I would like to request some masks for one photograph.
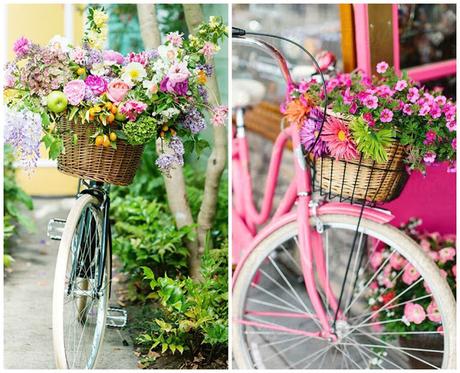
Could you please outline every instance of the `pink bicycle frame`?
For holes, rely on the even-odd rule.
[[[336,338],[331,332],[327,314],[316,288],[315,273],[315,265],[319,283],[323,289],[331,309],[336,311],[338,304],[327,278],[324,252],[320,234],[310,226],[312,191],[311,175],[302,150],[298,128],[294,125],[282,130],[274,144],[270,161],[262,206],[259,213],[254,205],[252,182],[249,170],[249,148],[244,129],[243,111],[239,108],[236,113],[237,130],[233,142],[232,159],[233,211],[232,215],[233,223],[232,247],[233,263],[237,265],[234,275],[234,282],[237,277],[242,264],[259,241],[258,236],[265,237],[287,220],[298,222],[299,251],[302,271],[307,292],[316,314],[311,315],[286,312],[270,312],[270,316],[317,318],[322,326],[322,332],[314,333],[277,327],[270,324],[246,320],[233,320],[238,323],[297,334],[320,336],[327,338]],[[268,222],[273,205],[273,199],[278,178],[284,146],[289,139],[293,141],[295,176],[269,224],[259,235],[256,227]],[[274,47],[260,40],[237,38],[247,44],[252,44],[269,52],[275,57],[288,84],[293,84],[284,58]],[[318,215],[325,213],[345,213],[358,216],[362,208],[342,203],[328,203],[318,208]],[[385,223],[392,220],[392,215],[376,209],[366,208],[363,215],[379,222]],[[291,211],[297,201],[297,208],[295,212]],[[339,311],[338,316],[343,317]],[[257,311],[251,311],[260,315]]]

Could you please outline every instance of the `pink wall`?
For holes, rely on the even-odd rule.
[[[456,174],[446,173],[447,164],[428,167],[426,177],[417,172],[411,175],[407,184],[400,197],[394,201],[383,206],[393,212],[396,217],[394,224],[398,225],[411,217],[417,217],[422,218],[424,228],[431,231],[438,231],[442,233],[456,233]],[[372,67],[369,66],[370,56],[367,8],[367,4],[354,4],[355,26],[357,53],[357,66],[370,74]],[[455,73],[455,61],[447,61],[441,63],[429,65],[412,69],[414,74],[413,78],[421,80],[431,79]],[[393,10],[394,34],[394,47],[395,67],[399,70],[399,43],[397,21],[397,7],[395,4]]]

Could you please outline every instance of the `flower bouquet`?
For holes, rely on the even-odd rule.
[[[164,43],[155,50],[147,50],[140,53],[130,53],[125,56],[113,50],[102,50],[107,36],[107,14],[101,9],[89,8],[82,47],[75,47],[62,37],[54,37],[47,46],[40,46],[23,37],[14,43],[15,60],[7,64],[4,91],[7,119],[5,139],[15,147],[18,156],[29,170],[37,165],[40,141],[44,143],[51,159],[58,159],[58,169],[65,173],[93,180],[125,185],[130,183],[137,169],[144,144],[161,139],[164,145],[156,163],[160,170],[167,174],[172,167],[183,164],[185,152],[201,151],[207,144],[205,140],[199,138],[199,134],[206,126],[204,112],[209,111],[214,125],[224,125],[227,112],[226,106],[211,107],[208,101],[208,93],[205,84],[213,72],[211,59],[219,49],[219,43],[227,34],[227,28],[219,17],[211,17],[208,23],[203,23],[198,26],[196,34],[185,38],[177,32],[168,34]]]
[[[375,317],[381,324],[372,325],[376,332],[381,332],[384,328],[386,339],[399,335],[399,343],[410,348],[443,350],[441,316],[436,303],[430,295],[431,291],[425,283],[421,282],[408,289],[420,276],[417,270],[398,254],[391,255],[389,248],[380,246],[374,252],[370,253],[370,264],[375,271],[390,257],[384,268],[370,286],[371,290],[368,300],[371,311],[376,311],[397,297],[394,307],[390,306],[383,312],[379,312]],[[402,225],[401,229],[418,243],[421,247],[433,260],[439,268],[440,273],[447,281],[455,296],[456,290],[456,235],[442,235],[436,232],[432,233],[420,232],[418,228],[421,223],[421,219],[412,219],[407,223]],[[434,354],[430,357],[428,352],[422,352],[424,361],[429,361],[436,366],[440,366],[442,355]],[[412,368],[431,368],[416,359],[411,359]],[[417,332],[432,332],[425,334],[417,334]]]
[[[426,166],[435,162],[450,161],[449,172],[455,172],[456,144],[456,105],[438,90],[432,91],[418,86],[404,72],[400,78],[384,61],[377,65],[375,76],[370,77],[358,71],[348,74],[339,74],[326,82],[328,101],[327,115],[323,125],[323,109],[319,108],[325,94],[320,83],[313,79],[291,88],[287,101],[281,109],[289,121],[298,124],[302,143],[306,150],[315,158],[316,180],[322,190],[327,190],[341,197],[376,202],[388,201],[397,197],[401,191],[411,170],[425,171]]]

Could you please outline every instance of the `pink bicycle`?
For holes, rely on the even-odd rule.
[[[455,300],[448,285],[431,259],[411,238],[389,224],[395,216],[373,204],[361,204],[327,201],[328,193],[318,192],[313,182],[312,170],[301,144],[297,125],[283,128],[275,142],[269,167],[261,211],[257,210],[253,201],[253,189],[249,167],[249,148],[245,130],[243,107],[235,107],[236,127],[232,153],[233,193],[233,253],[236,266],[233,279],[232,317],[233,356],[239,369],[297,369],[316,368],[339,369],[406,369],[413,366],[414,362],[425,368],[456,368],[456,315]],[[406,322],[402,311],[407,303],[431,297],[436,302],[441,320],[436,328],[428,330],[418,330],[415,324],[411,332],[401,332],[393,326]],[[380,281],[383,272],[396,260],[405,264],[392,270],[391,278],[396,279],[411,267],[421,275],[407,289],[375,306],[370,303],[369,292],[376,281]],[[284,146],[290,138],[293,146],[295,176],[274,214],[270,216]],[[287,63],[281,52],[262,38],[248,38],[243,30],[235,29],[233,44],[258,48],[275,59],[288,86],[293,83]],[[406,292],[418,286],[430,289],[432,293],[407,300]],[[378,248],[383,248],[385,254],[379,265],[374,265],[373,256]],[[240,93],[250,98],[251,90]]]

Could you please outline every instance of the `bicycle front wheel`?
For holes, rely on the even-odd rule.
[[[325,230],[321,235],[324,268],[329,286],[337,301],[343,285],[343,293],[340,310],[336,322],[335,309],[327,299],[325,288],[316,270],[315,286],[323,303],[330,329],[336,338],[320,337],[323,330],[306,290],[299,255],[298,223],[291,221],[263,239],[251,253],[240,269],[233,288],[233,353],[238,369],[259,369],[364,369],[455,368],[456,354],[456,327],[455,300],[447,283],[442,277],[439,269],[414,241],[394,227],[362,219],[357,230],[358,217],[344,215],[325,215],[320,217]],[[420,327],[420,320],[408,320],[405,316],[405,305],[421,304],[428,316],[427,306],[430,302],[436,305],[432,325]],[[386,281],[398,281],[408,270],[413,277],[410,285],[394,294],[382,294],[375,300],[376,289]],[[352,251],[350,270],[345,277],[345,269]],[[350,249],[356,233],[355,249]]]
[[[107,244],[105,265],[101,264],[102,246],[102,216],[97,198],[89,195],[83,195],[78,198],[67,219],[59,248],[56,266],[53,293],[53,341],[57,368],[68,369],[90,369],[95,367],[103,339],[106,323],[106,317],[109,294],[110,248]],[[98,279],[102,274],[102,286],[98,291]]]

